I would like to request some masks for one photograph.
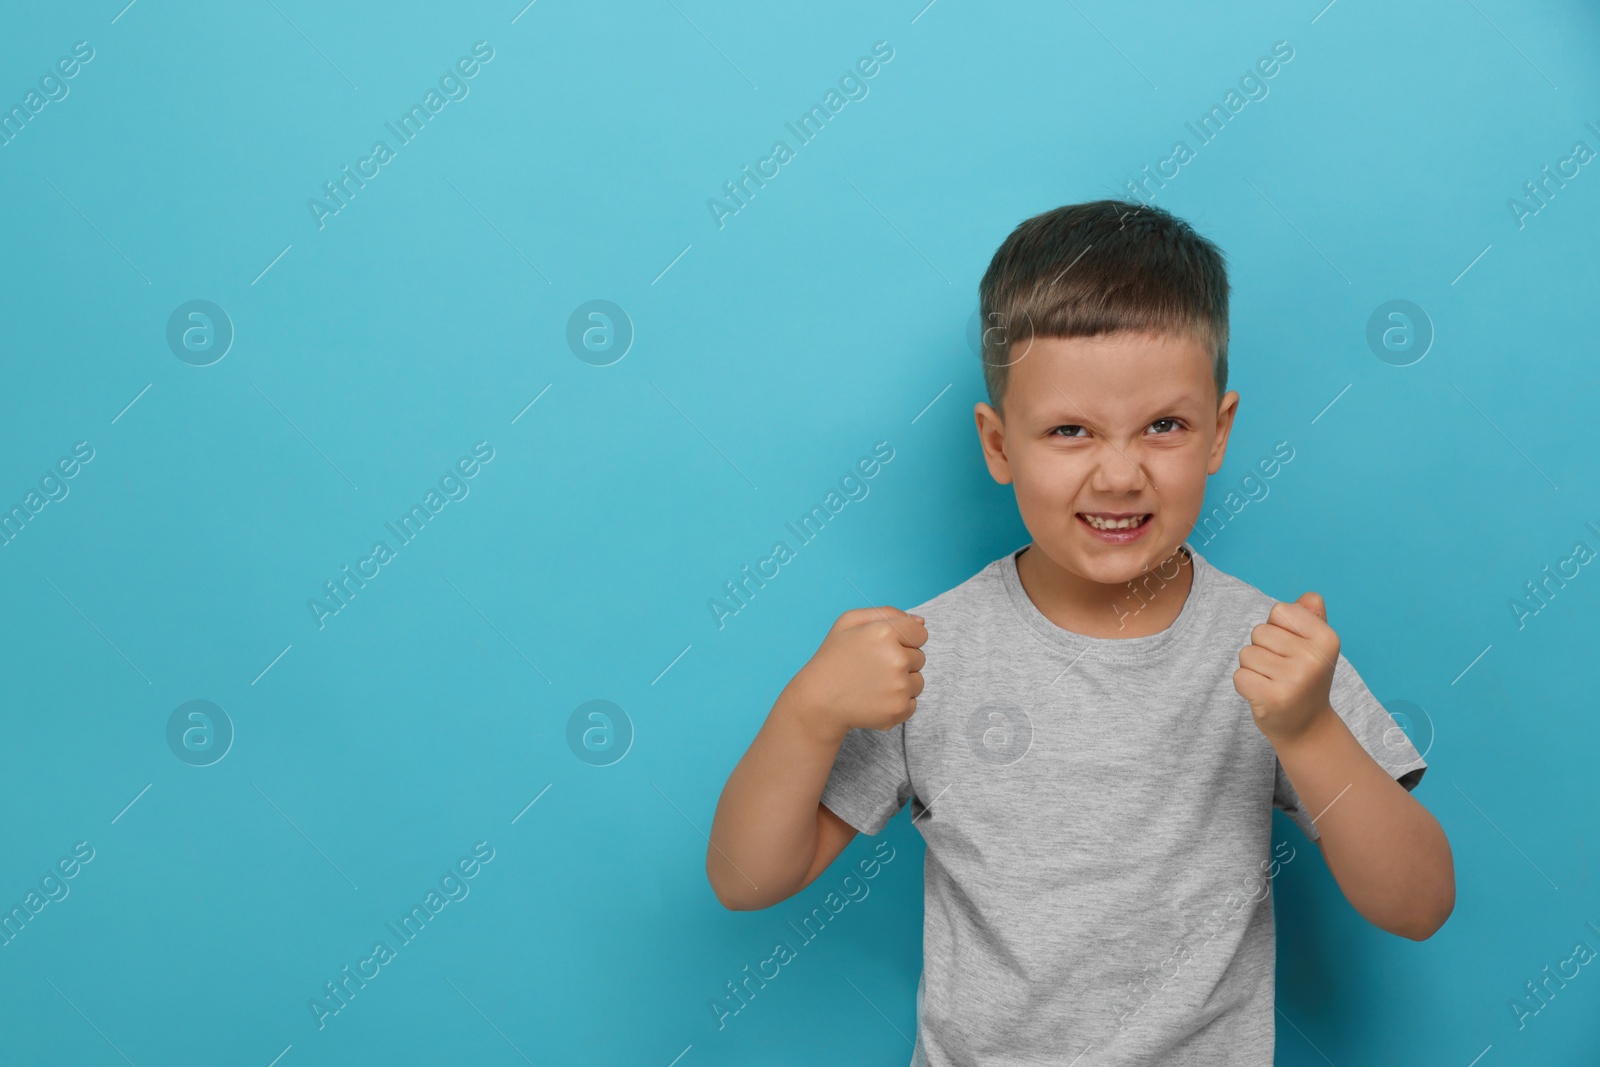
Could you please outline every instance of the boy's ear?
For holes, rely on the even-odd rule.
[[[989,471],[998,484],[1009,484],[1013,481],[1004,449],[1004,428],[1001,415],[987,403],[980,402],[975,406],[974,413],[979,439]]]
[[[1231,390],[1224,394],[1218,409],[1216,430],[1207,470],[1208,475],[1217,473],[1223,464],[1227,444],[1240,398],[1239,392]]]

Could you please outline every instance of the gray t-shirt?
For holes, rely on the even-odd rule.
[[[1271,1067],[1274,1048],[1274,934],[1269,880],[1295,853],[1289,842],[1271,843],[1271,809],[1280,807],[1314,840],[1316,828],[1232,680],[1253,626],[1266,621],[1275,599],[1212,566],[1185,541],[1194,572],[1191,590],[1175,622],[1156,635],[1097,639],[1066,630],[1048,620],[1026,596],[1011,552],[956,587],[911,610],[927,620],[925,688],[910,719],[888,730],[852,729],[840,748],[821,800],[858,831],[876,835],[909,798],[913,823],[926,840],[924,962],[917,998],[918,1032],[912,1067],[968,1065],[1199,1065]],[[1426,763],[1341,653],[1332,682],[1331,705],[1369,754],[1408,790],[1421,779]]]

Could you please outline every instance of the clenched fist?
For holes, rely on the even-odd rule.
[[[1279,602],[1272,607],[1267,622],[1252,628],[1250,645],[1239,652],[1240,669],[1233,676],[1235,688],[1250,704],[1257,727],[1274,744],[1295,739],[1324,713],[1331,713],[1330,691],[1340,647],[1339,637],[1327,623],[1324,602],[1318,593],[1306,592],[1295,603]]]
[[[927,659],[919,648],[929,637],[922,619],[894,607],[853,609],[842,614],[834,624],[818,650],[784,690],[811,730],[833,742],[841,741],[851,728],[886,730],[910,718],[924,683],[920,672]]]

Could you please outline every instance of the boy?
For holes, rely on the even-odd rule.
[[[877,834],[907,800],[926,844],[924,957],[912,1067],[981,1064],[1270,1066],[1274,1048],[1274,939],[1269,879],[1289,856],[1271,849],[1271,808],[1282,808],[1317,845],[1347,900],[1379,928],[1419,941],[1433,935],[1454,908],[1454,873],[1449,845],[1437,821],[1410,794],[1427,765],[1344,656],[1316,592],[1283,603],[1209,564],[1187,540],[1202,507],[1206,478],[1221,468],[1240,394],[1226,391],[1229,290],[1221,252],[1182,221],[1155,207],[1097,200],[1028,218],[1001,244],[979,286],[987,402],[975,405],[976,427],[991,476],[1012,486],[1032,542],[908,613],[889,607],[848,610],[781,694],[719,800],[707,856],[708,879],[727,908],[764,909],[809,885],[859,832]]]

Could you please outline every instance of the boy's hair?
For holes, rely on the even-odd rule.
[[[1000,411],[1010,365],[1024,356],[1033,336],[1065,338],[1129,331],[1195,335],[1211,354],[1218,400],[1226,392],[1229,289],[1224,258],[1217,246],[1195,232],[1190,225],[1158,207],[1117,200],[1100,200],[1060,207],[1032,217],[1019,224],[998,249],[979,285],[982,368],[991,406]]]

